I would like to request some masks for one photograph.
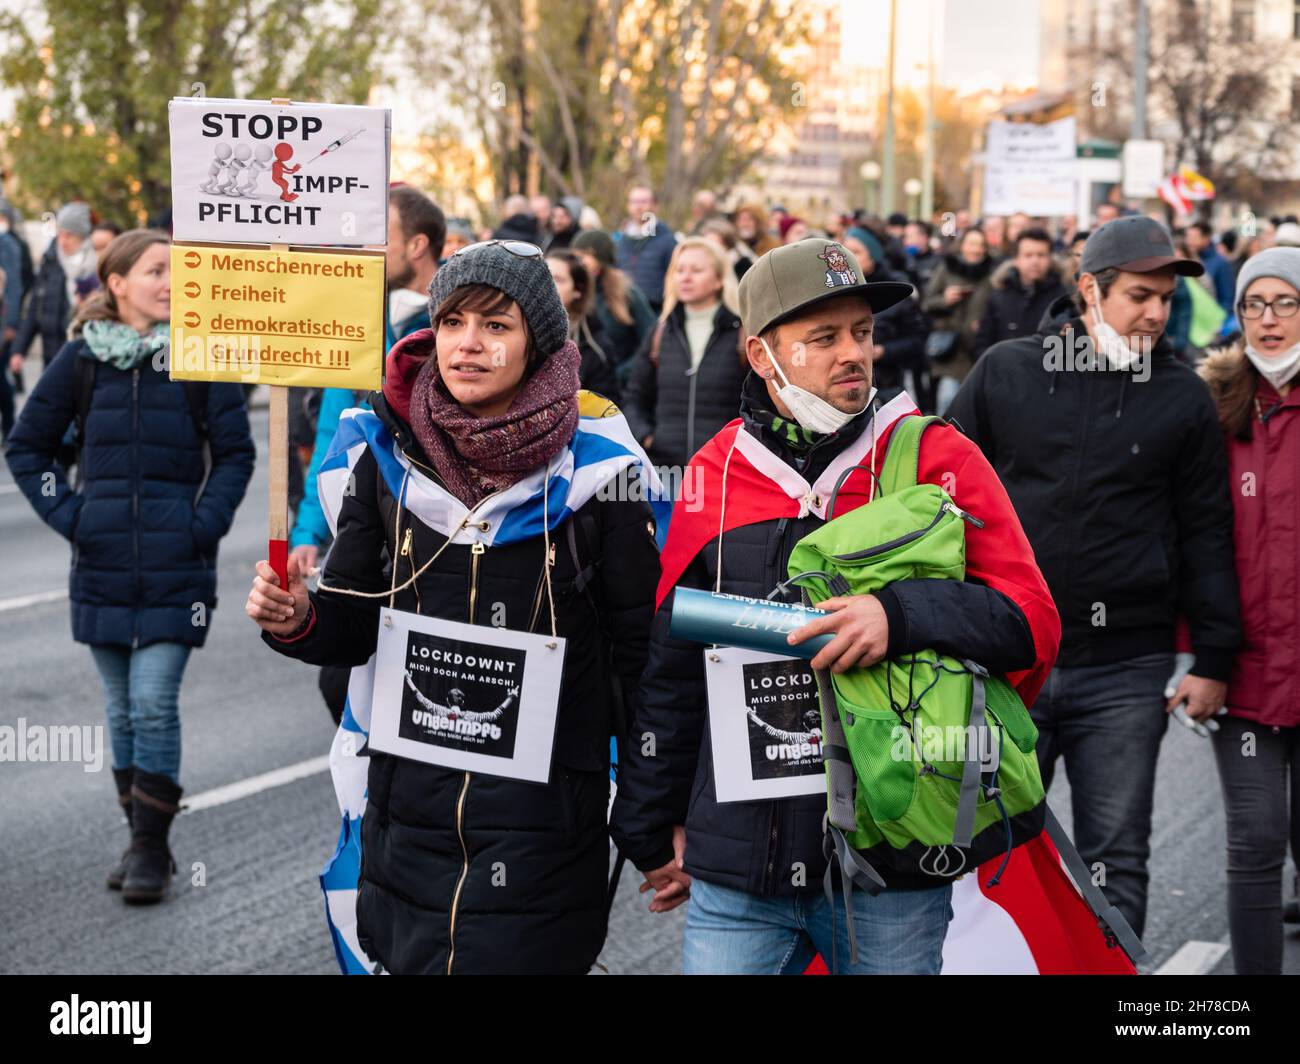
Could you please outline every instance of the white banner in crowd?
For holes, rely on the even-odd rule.
[[[389,167],[390,111],[381,108],[320,104],[290,104],[184,96],[169,103],[174,236],[176,240],[333,246],[386,244]]]
[[[984,214],[1009,214],[1017,212],[1046,217],[1070,214],[1076,210],[1076,119],[1069,117],[1045,124],[992,121],[988,126],[983,210]]]

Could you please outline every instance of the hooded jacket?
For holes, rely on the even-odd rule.
[[[976,332],[971,353],[976,360],[995,343],[1034,334],[1050,306],[1068,292],[1054,263],[1042,278],[1026,287],[1013,261],[1007,261],[996,268],[991,277],[991,290]]]
[[[1148,373],[1115,371],[1104,361],[1095,369],[1092,343],[1068,296],[1052,305],[1035,335],[997,344],[985,353],[953,402],[948,414],[980,448],[1006,485],[1058,607],[1063,625],[1060,665],[1099,665],[1172,649],[1178,613],[1188,617],[1198,676],[1227,681],[1240,634],[1237,581],[1233,568],[1233,509],[1229,491],[1227,458],[1210,392],[1195,373],[1175,358],[1167,338],[1162,336],[1149,355]]]
[[[763,896],[819,893],[826,864],[822,853],[824,794],[773,801],[718,803],[715,788],[703,646],[669,635],[674,587],[714,589],[720,563],[717,537],[720,477],[701,466],[697,480],[704,497],[677,503],[663,555],[664,576],[632,736],[654,735],[654,756],[646,756],[641,742],[629,743],[611,819],[611,832],[622,853],[642,871],[657,869],[673,857],[672,826],[686,825],[685,871],[706,881]],[[929,647],[976,658],[992,671],[1008,673],[1029,705],[1054,661],[1060,627],[1047,590],[1004,490],[978,450],[949,426],[935,426],[922,436],[917,482],[952,483],[955,503],[984,520],[984,527],[967,529],[967,580],[904,580],[877,593],[888,619],[888,657]],[[726,528],[721,536],[721,592],[764,598],[787,576],[786,564],[796,542],[823,523],[813,512],[804,517],[762,520]],[[745,385],[740,418],[723,428],[709,445],[726,449],[738,430],[757,438],[773,456],[812,484],[844,450],[871,430],[872,410],[865,411],[836,433],[816,437],[806,449],[791,446],[788,422],[778,421],[764,383],[751,372]],[[914,881],[891,874],[890,887],[934,886],[934,879],[917,872]],[[888,431],[880,435],[877,475],[883,463]]]
[[[605,938],[608,846],[609,738],[615,732],[614,681],[632,707],[644,661],[658,563],[651,509],[637,494],[619,491],[610,499],[594,496],[578,510],[579,529],[589,519],[595,542],[577,541],[581,562],[595,566],[591,597],[583,593],[563,525],[551,532],[554,560],[551,572],[558,634],[567,641],[550,780],[546,786],[450,769],[371,751],[357,910],[359,942],[367,954],[393,973],[586,973]],[[541,535],[476,552],[468,545],[447,546],[410,588],[396,592],[396,609],[462,622],[527,631],[550,630],[543,576],[544,541]],[[405,546],[394,541],[397,501],[368,447],[352,469],[354,493],[345,496],[322,581],[329,586],[375,591],[392,586],[386,559],[396,557],[398,585],[433,558],[446,539],[403,508],[401,519],[411,538]],[[376,644],[380,601],[318,591],[311,593],[313,615],[304,632],[285,640],[263,633],[266,644],[287,656],[318,665],[355,666],[366,663]],[[417,373],[434,348],[429,329],[401,341],[389,354],[383,392],[370,394],[374,412],[409,459],[437,477],[409,426],[409,398]]]

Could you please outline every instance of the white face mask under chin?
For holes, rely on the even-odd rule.
[[[1097,347],[1115,369],[1129,372],[1141,357],[1140,353],[1133,351],[1124,337],[1105,321],[1097,304],[1093,304],[1094,338]]]
[[[873,386],[862,409],[853,413],[843,412],[822,398],[798,386],[791,384],[774,357],[766,341],[759,338],[783,384],[777,391],[777,396],[785,405],[796,422],[802,427],[812,432],[826,434],[837,431],[854,418],[869,408],[877,392]]]
[[[1262,355],[1248,343],[1245,346],[1245,353],[1257,370],[1275,389],[1279,389],[1293,379],[1300,368],[1300,342],[1272,357]]]

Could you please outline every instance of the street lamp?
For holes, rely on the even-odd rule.
[[[924,186],[920,179],[914,177],[908,179],[904,182],[903,189],[908,198],[909,212],[909,217],[914,218],[918,217],[918,198],[922,193]]]
[[[880,179],[883,171],[881,165],[873,160],[867,160],[860,167],[859,174],[866,186],[866,201],[865,205],[868,213],[877,213],[875,185]]]

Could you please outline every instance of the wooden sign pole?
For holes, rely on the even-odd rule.
[[[289,445],[288,402],[290,387],[281,385],[269,385],[269,462],[268,479],[269,523],[268,562],[280,578],[280,588],[288,588],[287,566],[289,529],[288,524],[288,475]],[[272,245],[272,250],[279,252],[287,251],[287,245]]]
[[[269,385],[269,455],[268,488],[269,515],[268,528],[268,562],[279,577],[281,589],[288,589],[287,565],[289,532],[288,521],[288,463],[289,459],[288,424],[289,386]],[[292,101],[287,98],[273,98],[271,104],[288,107]],[[272,244],[271,249],[278,253],[287,252],[288,246],[284,244]]]

